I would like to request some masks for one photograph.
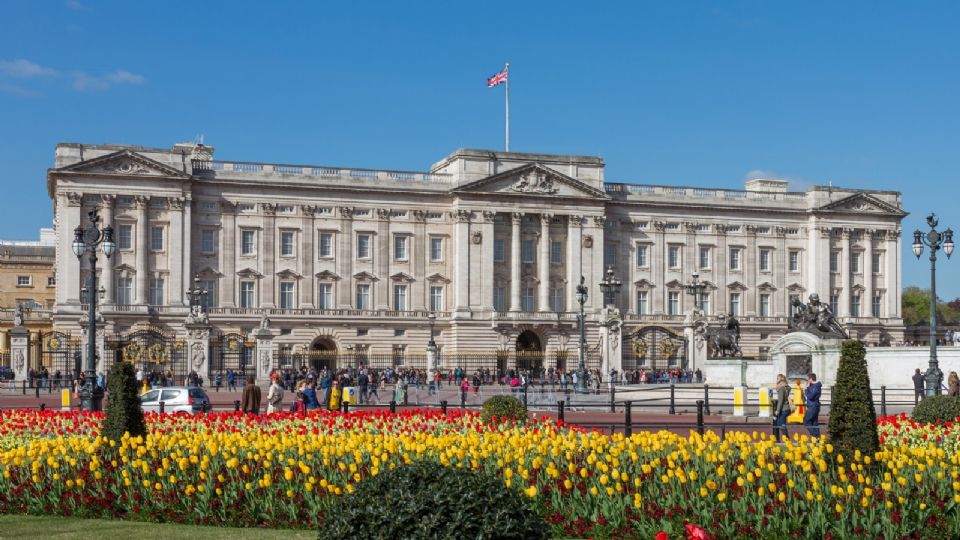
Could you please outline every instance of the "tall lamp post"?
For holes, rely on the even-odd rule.
[[[205,299],[208,297],[209,293],[206,289],[200,288],[199,283],[200,280],[198,276],[194,276],[192,284],[192,288],[188,289],[185,293],[189,300],[189,305],[191,309],[191,315],[198,316],[205,313]]]
[[[699,273],[695,271],[692,275],[692,282],[684,286],[688,294],[694,295],[694,308],[698,313],[703,311],[702,303],[703,293],[706,288],[706,284],[699,281]]]
[[[599,285],[603,293],[605,304],[610,305],[616,305],[616,298],[620,291],[622,284],[620,280],[616,279],[612,265],[607,267],[604,278]],[[613,302],[606,302],[609,298]]]
[[[576,299],[580,306],[579,321],[579,360],[577,374],[577,381],[575,387],[575,392],[580,393],[587,393],[586,384],[585,353],[585,330],[584,305],[588,297],[588,290],[585,284],[585,277],[581,276],[580,282],[576,288]]]
[[[99,217],[97,209],[93,209],[88,214],[90,224],[85,228],[79,225],[74,231],[75,235],[72,244],[72,250],[77,257],[82,260],[83,255],[89,252],[90,274],[87,281],[88,301],[87,351],[84,383],[79,392],[81,400],[81,410],[90,411],[97,411],[101,410],[104,389],[97,384],[96,365],[96,309],[98,297],[96,257],[97,247],[101,245],[104,254],[109,261],[116,247],[113,237],[113,227],[108,225],[102,230],[98,227]]]
[[[926,374],[926,396],[932,396],[939,395],[942,378],[942,373],[939,368],[937,354],[937,320],[936,305],[937,301],[936,288],[936,253],[942,247],[948,259],[952,254],[954,246],[952,237],[953,231],[948,228],[942,234],[936,230],[938,220],[935,214],[931,213],[926,220],[930,229],[925,235],[919,230],[914,231],[913,251],[919,260],[925,246],[929,247],[931,268],[930,315],[929,329],[930,333],[930,352],[929,367]]]

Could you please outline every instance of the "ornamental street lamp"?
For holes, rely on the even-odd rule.
[[[692,282],[684,286],[688,294],[694,295],[694,306],[696,312],[703,312],[702,298],[703,300],[703,294],[706,288],[706,284],[699,281],[699,273],[695,271],[692,275]]]
[[[184,292],[189,300],[189,306],[191,309],[191,313],[198,315],[205,312],[206,300],[209,294],[208,290],[199,287],[200,278],[196,275],[193,279],[193,287]]]
[[[72,245],[73,252],[81,261],[84,253],[89,253],[90,273],[87,280],[88,300],[87,350],[85,376],[84,382],[79,392],[81,400],[81,410],[90,411],[100,411],[105,390],[97,384],[96,363],[96,328],[97,324],[96,311],[98,296],[94,291],[98,291],[97,280],[96,255],[97,247],[101,245],[104,254],[109,261],[116,247],[113,237],[113,227],[108,225],[101,231],[98,226],[99,216],[96,208],[87,213],[90,222],[86,229],[78,225],[74,231],[75,235]]]
[[[954,248],[952,236],[954,232],[948,228],[942,234],[936,230],[939,221],[932,212],[926,221],[931,229],[925,235],[919,230],[914,231],[914,240],[912,246],[914,254],[919,258],[923,252],[924,245],[928,246],[930,250],[931,275],[930,306],[930,320],[929,324],[930,338],[930,354],[929,365],[926,375],[926,396],[939,395],[941,390],[942,373],[939,368],[937,355],[936,270],[936,253],[941,247],[949,260]]]
[[[585,330],[584,305],[588,297],[588,290],[585,284],[585,277],[581,276],[580,282],[576,288],[576,299],[580,306],[579,321],[579,359],[575,389],[576,393],[587,393],[586,384],[585,353]]]
[[[607,267],[604,278],[599,285],[603,293],[606,305],[611,306],[616,304],[616,299],[621,289],[622,284],[620,280],[616,279],[612,265]]]

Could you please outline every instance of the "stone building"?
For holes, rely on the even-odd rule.
[[[34,342],[39,342],[39,337],[51,329],[51,313],[55,302],[56,280],[54,271],[55,251],[55,234],[53,229],[41,229],[39,241],[0,240],[0,354],[6,355],[10,351],[8,333],[13,326],[16,306],[22,306],[24,315],[24,325],[34,337]],[[0,360],[0,365],[9,365],[8,359],[4,355]]]
[[[48,172],[48,190],[56,211],[58,288],[55,309],[56,328],[77,333],[82,318],[80,290],[88,269],[71,252],[72,231],[97,207],[103,222],[113,225],[119,249],[108,265],[100,255],[104,356],[137,360],[146,354],[123,338],[149,324],[152,331],[187,349],[190,336],[208,335],[209,351],[197,345],[195,366],[211,372],[237,362],[244,367],[257,360],[287,367],[312,354],[324,363],[420,365],[436,314],[434,335],[447,367],[488,365],[492,356],[501,368],[527,364],[526,352],[545,367],[575,367],[578,345],[576,285],[584,275],[589,295],[585,305],[589,364],[597,368],[604,303],[620,309],[624,342],[644,328],[659,327],[672,342],[653,351],[623,348],[624,367],[682,365],[682,315],[694,306],[684,287],[696,271],[704,285],[703,308],[712,317],[731,311],[741,320],[743,351],[758,357],[785,331],[791,297],[819,293],[858,337],[870,341],[901,339],[900,288],[901,194],[823,186],[791,193],[783,180],[750,180],[743,191],[607,182],[602,158],[460,149],[433,164],[427,172],[387,171],[343,167],[287,165],[215,160],[210,146],[184,144],[169,149],[64,143],[57,146],[55,165]],[[210,321],[205,334],[187,332],[188,288],[202,289]],[[624,286],[606,300],[597,286],[609,266]],[[163,362],[185,361],[173,345]]]

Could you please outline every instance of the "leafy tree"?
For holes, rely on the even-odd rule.
[[[929,325],[930,303],[930,289],[923,289],[914,286],[905,288],[902,293],[902,309],[904,324],[908,326]],[[956,298],[947,304],[938,298],[937,309],[938,324],[951,325],[960,323],[960,298]]]
[[[862,341],[856,340],[848,340],[842,343],[841,355],[836,384],[834,389],[828,427],[830,436],[830,441],[838,452],[850,457],[858,450],[865,455],[872,456],[879,448],[879,441],[876,423],[876,418],[866,361],[866,350]]]
[[[132,436],[145,436],[147,431],[138,391],[134,368],[130,362],[117,362],[112,366],[107,385],[107,404],[101,432],[106,438],[118,441],[123,437],[124,433],[128,433]]]

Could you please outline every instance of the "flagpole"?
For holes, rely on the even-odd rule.
[[[506,98],[505,119],[505,151],[509,153],[510,129],[509,89],[509,63],[506,63],[505,70],[507,75],[506,80],[506,85],[505,94]]]

